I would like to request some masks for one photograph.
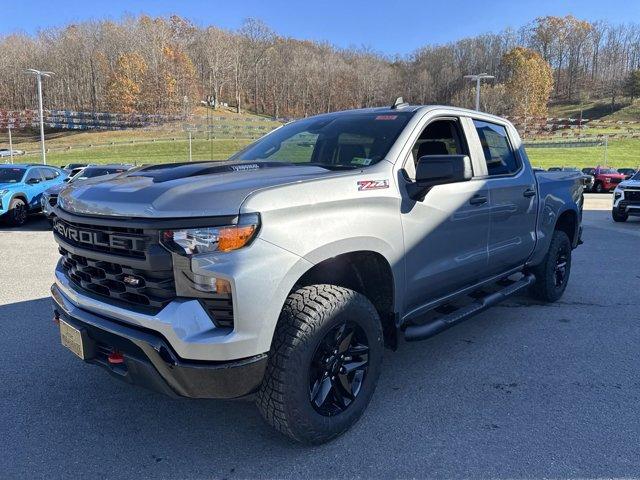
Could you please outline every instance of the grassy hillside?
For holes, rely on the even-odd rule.
[[[54,165],[64,165],[70,163],[115,163],[120,162],[137,164],[188,161],[188,137],[181,123],[152,129],[135,129],[115,131],[73,131],[51,132],[47,134],[48,162]],[[223,112],[224,118],[211,122],[213,139],[207,140],[207,134],[201,131],[193,133],[192,160],[225,159],[249,143],[254,139],[281,124],[267,118]],[[636,167],[640,165],[640,139],[609,139],[606,163],[604,147],[562,148],[527,148],[533,164],[543,168],[554,166],[592,166],[605,163],[615,167]],[[39,150],[39,138],[36,132],[19,132],[14,135],[14,148],[25,150],[30,153],[17,161],[39,162]],[[589,107],[594,119],[597,111],[606,120],[640,119],[640,103],[618,109],[612,114],[607,114],[607,109],[594,102]],[[581,132],[585,135],[632,133],[640,133],[640,125],[625,125],[621,128],[611,125],[599,127],[588,127]],[[575,115],[575,105],[555,105],[549,114],[566,117]],[[7,146],[6,137],[0,136],[0,148]],[[548,141],[560,140],[560,136],[544,138]]]
[[[599,147],[564,148],[527,148],[527,152],[533,165],[544,168],[555,166],[571,166],[586,167],[606,164],[616,168],[627,167],[636,167],[640,166],[640,139],[619,139],[621,140],[610,140],[607,150],[607,159],[605,162],[605,150],[603,146]]]

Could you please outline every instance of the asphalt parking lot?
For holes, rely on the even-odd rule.
[[[96,367],[84,364],[60,345],[58,330],[52,321],[48,294],[57,252],[45,220],[34,218],[21,230],[0,229],[0,354],[4,357],[0,367],[0,425],[2,430],[0,478],[78,477],[125,478],[316,478],[429,477],[446,478],[637,477],[640,473],[640,377],[639,366],[640,218],[616,225],[610,218],[610,195],[589,195],[584,221],[584,244],[574,252],[573,274],[564,297],[554,305],[540,305],[520,296],[428,341],[402,345],[398,352],[387,352],[383,373],[370,407],[355,428],[329,445],[310,448],[292,444],[265,425],[250,401],[175,400],[118,382]]]

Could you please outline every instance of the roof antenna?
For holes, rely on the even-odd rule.
[[[407,106],[409,105],[406,101],[405,103],[402,96],[398,97],[390,108],[395,110],[396,109],[402,108]]]

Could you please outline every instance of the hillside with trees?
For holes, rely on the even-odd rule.
[[[31,109],[36,103],[34,80],[23,73],[27,67],[56,72],[44,85],[47,108],[95,112],[188,114],[205,99],[214,107],[223,102],[235,108],[275,117],[297,117],[339,109],[384,105],[400,94],[413,103],[434,103],[473,106],[473,86],[462,76],[483,71],[495,76],[495,81],[484,83],[481,109],[495,113],[528,116],[546,116],[548,103],[587,103],[606,98],[614,106],[622,97],[634,99],[640,96],[640,24],[614,25],[603,22],[587,22],[570,16],[537,18],[522,28],[463,39],[446,45],[426,46],[406,56],[391,58],[366,48],[342,49],[328,44],[280,36],[259,20],[249,19],[235,32],[211,26],[203,28],[177,16],[158,18],[142,16],[113,21],[90,21],[42,31],[35,35],[15,33],[0,38],[0,108],[7,110]]]

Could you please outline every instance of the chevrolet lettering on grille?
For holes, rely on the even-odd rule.
[[[92,230],[86,230],[69,225],[59,220],[54,220],[54,231],[64,239],[69,240],[77,244],[84,244],[88,246],[127,250],[143,250],[145,245],[144,240],[136,237],[113,234]]]

